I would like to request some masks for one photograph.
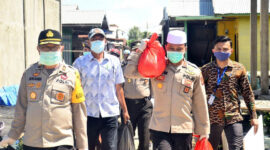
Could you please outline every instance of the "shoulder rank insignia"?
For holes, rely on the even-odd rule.
[[[186,70],[186,73],[190,75],[195,75],[195,72],[193,67],[189,67],[189,65]]]

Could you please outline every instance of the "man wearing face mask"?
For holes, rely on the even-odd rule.
[[[90,48],[88,44],[88,41],[85,41],[83,44],[83,55],[87,55],[91,53],[90,50]]]
[[[255,102],[253,92],[249,83],[247,73],[244,66],[237,62],[233,61],[229,58],[233,51],[232,47],[232,43],[231,39],[226,36],[219,36],[214,42],[214,47],[212,51],[217,60],[207,64],[202,67],[202,72],[205,82],[206,91],[208,99],[209,114],[210,118],[211,128],[211,132],[209,140],[212,145],[214,150],[217,150],[221,138],[221,134],[224,129],[228,142],[230,150],[240,150],[243,145],[243,129],[241,121],[243,120],[240,109],[240,101],[238,95],[238,91],[241,91],[242,95],[249,110],[250,116],[250,122],[254,127],[254,132],[256,133],[258,128],[257,113],[256,115]]]
[[[37,48],[40,55],[40,60],[25,71],[22,77],[18,95],[18,98],[15,110],[15,117],[12,123],[7,139],[0,142],[0,146],[4,147],[13,143],[24,133],[23,142],[23,150],[72,150],[75,144],[78,150],[84,150],[88,149],[86,125],[87,118],[86,113],[85,98],[81,84],[79,72],[71,66],[65,64],[62,59],[62,52],[64,48],[61,44],[62,39],[60,33],[57,31],[48,29],[41,32],[38,39],[38,46]],[[76,143],[74,144],[74,137]]]
[[[88,117],[87,126],[89,149],[94,150],[97,143],[99,134],[101,134],[102,141],[101,148],[103,150],[117,150],[117,137],[118,123],[117,119],[120,114],[119,103],[122,109],[123,113],[124,122],[126,123],[129,119],[129,115],[127,109],[125,101],[124,96],[122,85],[125,82],[121,67],[120,60],[116,57],[104,52],[106,42],[106,38],[103,30],[97,28],[93,28],[89,33],[89,45],[92,53],[82,57],[82,59],[78,59],[74,62],[74,66],[78,69],[81,75],[82,79],[82,84],[86,98],[87,114]]]
[[[185,32],[177,30],[169,31],[167,38],[168,43],[166,46],[168,61],[167,67],[162,75],[156,78],[151,78],[151,83],[153,90],[153,94],[155,99],[153,112],[150,124],[150,129],[154,150],[192,150],[192,133],[200,135],[200,138],[207,138],[210,130],[208,111],[206,100],[205,87],[204,89],[203,79],[199,68],[195,65],[185,60],[184,55],[186,51],[186,36]],[[137,69],[138,67],[138,62],[141,52],[147,47],[143,41],[139,51],[131,53],[128,59],[128,64],[124,73],[126,78],[142,78]]]

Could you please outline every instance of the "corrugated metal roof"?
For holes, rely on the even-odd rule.
[[[181,16],[212,16],[214,15],[213,10],[212,0],[169,0],[167,9],[168,13],[168,15],[172,17]]]
[[[103,21],[105,15],[105,11],[94,11],[78,10],[62,9],[62,24],[99,24],[101,25]],[[65,7],[64,5],[62,8]]]
[[[215,15],[216,14],[249,14],[250,12],[250,0],[213,0],[213,6]],[[259,14],[260,10],[260,0],[257,0],[257,11]],[[269,5],[270,6],[270,2]],[[269,8],[270,11],[270,7]]]

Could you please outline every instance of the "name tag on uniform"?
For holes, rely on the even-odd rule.
[[[212,105],[215,99],[215,97],[212,93],[208,101],[209,106],[210,105]]]
[[[193,86],[193,81],[188,79],[182,79],[182,84],[187,87],[192,88]]]

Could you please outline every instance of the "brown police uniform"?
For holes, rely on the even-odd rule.
[[[136,79],[128,78],[125,77],[124,91],[126,103],[130,117],[130,119],[135,133],[136,126],[137,128],[138,126],[139,144],[139,150],[148,150],[149,148],[150,135],[149,130],[149,125],[152,113],[153,107],[152,103],[150,100],[150,79],[144,78],[140,78]],[[125,63],[122,67],[124,71],[127,63]]]
[[[10,131],[8,136],[13,139],[17,139],[24,133],[23,143],[27,146],[44,148],[47,147],[55,147],[63,145],[67,145],[74,146],[74,135],[76,140],[76,147],[84,149],[88,147],[86,128],[86,121],[87,119],[86,114],[85,99],[81,85],[79,72],[76,69],[66,64],[62,63],[49,75],[43,65],[36,63],[25,71],[21,80],[15,112],[15,117]]]
[[[125,97],[125,98],[132,99],[140,99],[151,96],[150,95],[150,92],[149,79],[145,78],[136,79],[128,78],[125,77],[124,91]],[[123,71],[125,70],[127,63],[125,63],[122,66]]]
[[[210,130],[208,111],[204,84],[200,69],[193,64],[185,60],[181,66],[175,67],[169,63],[166,69],[162,75],[158,77],[151,80],[155,102],[154,106],[153,113],[150,124],[150,129],[163,132],[170,133],[190,133],[195,132],[195,134],[204,135],[209,134]],[[137,67],[138,61],[140,54],[132,52],[128,59],[128,64],[126,68],[124,73],[127,78],[139,78],[143,77],[138,73]]]
[[[125,82],[124,87],[125,98],[132,99],[141,99],[150,96],[149,79],[144,78],[136,79],[129,78],[125,78]]]

